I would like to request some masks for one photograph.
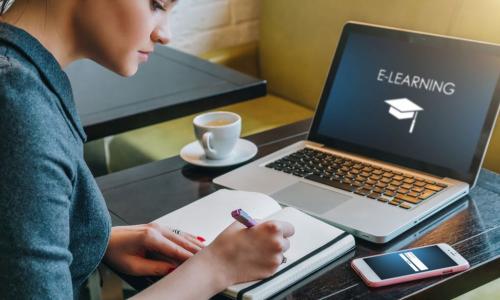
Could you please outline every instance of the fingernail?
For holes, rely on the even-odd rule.
[[[199,236],[198,236],[195,238],[201,242],[205,242],[206,241],[203,237]]]

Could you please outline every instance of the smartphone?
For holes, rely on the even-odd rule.
[[[463,271],[469,268],[469,263],[455,250],[447,244],[442,243],[433,245],[366,257],[355,259],[350,263],[352,267],[368,286],[373,287],[379,287],[435,276]]]

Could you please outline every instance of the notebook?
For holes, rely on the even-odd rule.
[[[275,200],[265,194],[253,192],[237,191],[222,189],[162,217],[154,221],[155,223],[195,234],[204,237],[207,245],[213,241],[221,231],[235,221],[231,216],[231,211],[240,208],[244,210],[256,219],[269,219],[287,221],[293,224],[295,228],[295,233],[290,239],[290,248],[285,254],[287,261],[279,267],[275,274],[267,279],[237,284],[229,287],[223,293],[227,296],[237,299],[264,299],[273,295],[288,287],[353,249],[355,244],[352,236],[341,230],[291,207],[282,208]]]

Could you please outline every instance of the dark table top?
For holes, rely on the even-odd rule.
[[[477,185],[467,196],[387,244],[379,245],[356,239],[356,249],[339,260],[329,265],[275,297],[293,299],[363,298],[368,299],[412,297],[426,299],[455,297],[494,279],[500,277],[500,175],[487,170],[482,169]],[[98,183],[103,193],[115,224],[132,224],[147,223],[204,196],[216,191],[219,187],[212,183],[212,179],[234,168],[205,169],[185,164],[178,156],[97,178]],[[444,242],[450,244],[471,263],[471,270],[460,274],[438,277],[376,289],[367,287],[351,269],[349,264],[352,258]],[[252,136],[248,138],[259,146],[258,158],[292,143],[306,138],[310,120],[307,120]],[[154,282],[154,278],[122,277],[137,288],[142,289]]]
[[[66,70],[72,84],[76,105],[89,141],[180,117],[210,109],[266,95],[266,81],[259,79],[253,78],[220,65],[214,64],[191,55],[167,47],[157,46],[147,63],[141,65],[137,74],[130,78],[126,78],[119,76],[89,60],[78,61],[69,66]]]

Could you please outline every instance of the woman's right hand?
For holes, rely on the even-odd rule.
[[[287,222],[277,221],[266,221],[251,228],[246,228],[242,224],[235,222],[227,228],[204,250],[209,253],[214,262],[218,272],[226,275],[226,282],[230,285],[237,283],[261,279],[271,276],[281,264],[283,259],[283,252],[289,249],[290,245],[288,238],[294,234],[294,229],[293,225]]]
[[[166,297],[173,299],[207,299],[231,285],[238,283],[261,279],[272,276],[283,260],[283,254],[290,246],[288,238],[294,234],[294,228],[289,222],[273,221],[266,221],[251,228],[247,228],[236,222],[224,230],[214,241],[191,258],[182,263],[177,269],[133,298],[138,300],[155,299]],[[193,283],[197,285],[193,289]]]

